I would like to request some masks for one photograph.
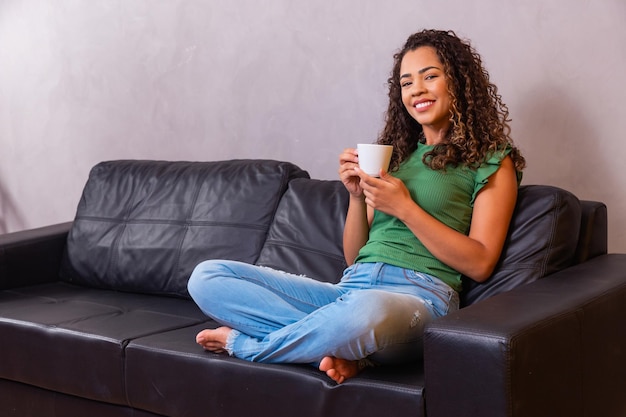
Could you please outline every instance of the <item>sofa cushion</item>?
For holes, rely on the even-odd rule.
[[[128,400],[133,407],[166,416],[181,416],[202,415],[193,411],[206,410],[206,416],[241,416],[304,417],[339,416],[377,417],[390,415],[424,417],[424,388],[423,369],[421,363],[369,368],[339,386],[321,372],[310,365],[264,364],[244,361],[227,355],[211,353],[190,342],[206,324],[156,334],[134,340],[126,347],[126,368]],[[187,382],[181,390],[181,375]]]
[[[342,238],[348,204],[348,193],[341,182],[306,179],[296,179],[291,182],[279,206],[264,246],[258,259],[257,264],[293,273],[302,274],[321,281],[338,282],[346,265],[343,253]]]
[[[256,160],[233,160],[217,162],[113,161],[100,163],[92,169],[77,210],[76,218],[68,237],[66,252],[61,270],[62,279],[78,284],[95,287],[154,294],[187,296],[186,284],[192,270],[200,262],[207,259],[223,258],[253,263],[257,260],[281,197],[291,179],[309,175],[291,163]]]
[[[545,276],[572,265],[575,258],[581,220],[581,209],[579,200],[572,193],[553,186],[537,185],[520,186],[517,202],[501,258],[492,276],[485,282],[480,284],[465,277],[463,284],[464,289],[461,295],[462,305],[468,305],[502,292],[508,291],[523,284],[532,282]]]
[[[192,326],[206,321],[206,317],[192,301],[184,299],[117,292],[77,286],[60,282],[0,291],[0,330],[3,356],[11,359],[0,361],[0,378],[104,402],[123,405],[127,403],[125,380],[125,348],[131,340],[149,335]],[[195,345],[193,339],[188,339],[188,345]]]

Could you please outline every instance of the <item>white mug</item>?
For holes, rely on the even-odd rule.
[[[369,175],[379,177],[381,169],[386,172],[388,171],[390,161],[393,149],[393,146],[389,145],[369,144],[357,144],[357,149],[360,169]]]

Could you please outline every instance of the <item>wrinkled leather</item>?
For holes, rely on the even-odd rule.
[[[95,287],[154,294],[187,296],[186,283],[194,267],[203,260],[210,258],[232,259],[250,263],[255,262],[263,245],[277,206],[290,180],[299,177],[308,177],[307,173],[291,163],[271,161],[233,161],[219,162],[112,161],[99,164],[92,169],[77,210],[76,217],[67,242],[67,254],[61,269],[61,276],[69,282]]]

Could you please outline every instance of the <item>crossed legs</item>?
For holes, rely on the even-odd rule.
[[[339,383],[357,374],[362,367],[362,360],[373,354],[401,352],[406,359],[406,352],[416,353],[415,346],[420,343],[423,326],[430,315],[422,300],[412,295],[391,293],[376,289],[358,290],[321,282],[264,268],[228,261],[215,262],[207,261],[196,268],[189,282],[190,294],[205,313],[223,325],[216,329],[205,329],[198,334],[196,340],[203,348],[213,352],[226,352],[241,359],[267,363],[311,363]],[[425,320],[415,320],[416,315]]]

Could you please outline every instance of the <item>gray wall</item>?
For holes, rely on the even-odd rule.
[[[626,145],[626,5],[623,0],[481,0],[290,1],[286,0],[0,0],[0,233],[71,220],[90,167],[102,160],[129,158],[212,160],[235,158],[269,158],[293,161],[318,179],[336,178],[337,156],[342,148],[374,140],[381,126],[386,100],[385,84],[394,54],[409,34],[424,27],[449,28],[474,41],[511,111],[515,139],[529,160],[524,183],[552,184],[571,190],[581,198],[602,200],[609,206],[611,251],[626,251],[626,176],[623,171]]]

